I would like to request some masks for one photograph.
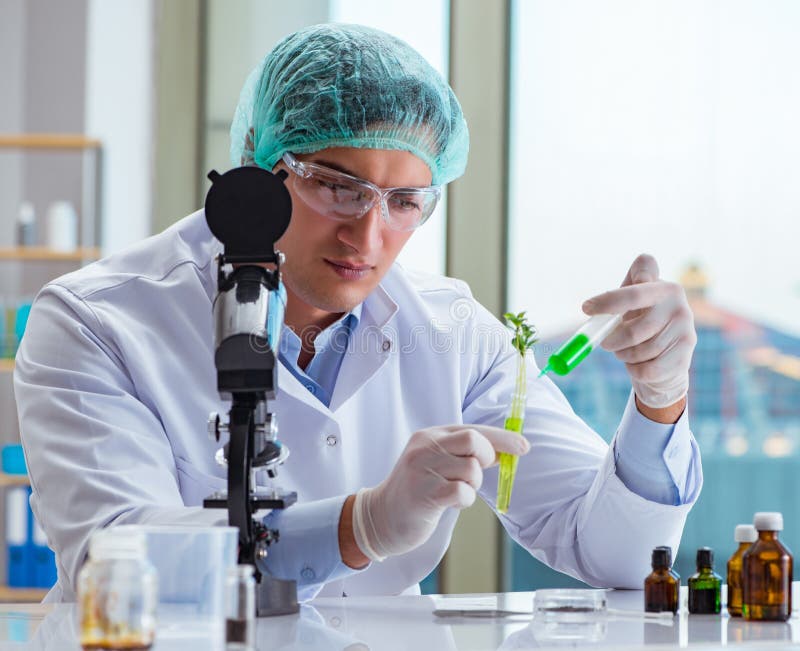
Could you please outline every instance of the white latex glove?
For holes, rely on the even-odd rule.
[[[353,509],[353,528],[356,544],[371,561],[383,561],[386,557],[407,552],[428,541],[445,509],[450,507],[462,509],[472,504],[482,483],[483,470],[497,463],[497,451],[519,455],[526,454],[530,448],[526,439],[517,433],[494,427],[479,425],[451,425],[424,429],[414,433],[389,476],[376,487],[361,489],[356,496]]]
[[[664,408],[675,404],[687,394],[689,383],[689,368],[697,338],[694,326],[693,315],[684,290],[679,284],[660,280],[658,264],[652,256],[643,254],[634,261],[620,288],[593,297],[583,304],[583,310],[587,315],[604,314],[623,314],[623,321],[603,342],[602,347],[615,353],[616,357],[624,362],[631,377],[635,394],[642,403],[653,408]]]

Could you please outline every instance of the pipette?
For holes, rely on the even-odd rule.
[[[558,375],[564,376],[571,372],[581,361],[615,329],[622,319],[622,315],[616,314],[600,314],[592,317],[554,353],[550,357],[546,366],[541,372],[539,377],[545,375],[548,371],[552,371]]]

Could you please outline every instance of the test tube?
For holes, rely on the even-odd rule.
[[[622,315],[616,314],[600,314],[592,317],[550,357],[546,367],[541,371],[542,376],[549,370],[561,376],[567,375],[598,345],[611,333],[622,320]]]

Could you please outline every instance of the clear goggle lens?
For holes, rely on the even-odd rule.
[[[394,230],[407,231],[417,228],[429,218],[437,204],[441,191],[439,187],[413,188],[392,188],[382,189],[372,184],[315,164],[298,161],[287,153],[283,159],[294,174],[294,186],[301,199],[315,211],[329,218],[341,221],[348,221],[362,217],[380,200],[382,215],[388,226]]]

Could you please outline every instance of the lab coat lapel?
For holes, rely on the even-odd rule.
[[[328,417],[330,416],[330,411],[318,398],[311,394],[303,384],[287,369],[281,360],[278,370],[278,399],[289,397],[302,403],[306,406],[323,413]]]
[[[355,330],[352,334],[340,368],[331,399],[330,410],[335,412],[364,386],[389,359],[396,343],[388,325],[397,312],[398,306],[380,284],[363,303],[362,316]]]

